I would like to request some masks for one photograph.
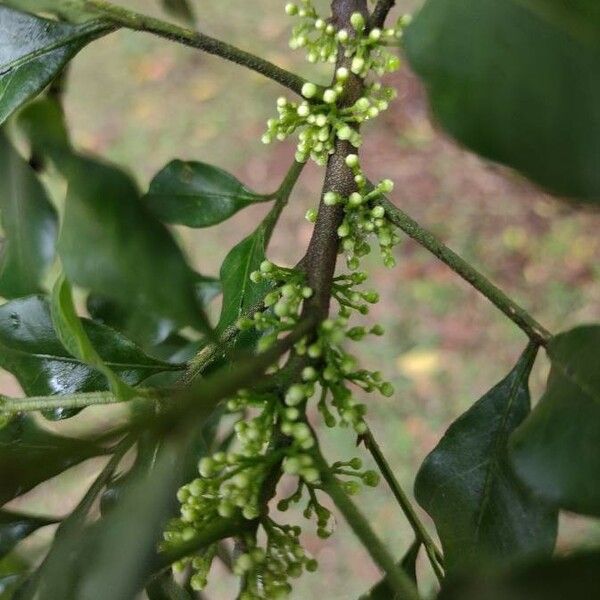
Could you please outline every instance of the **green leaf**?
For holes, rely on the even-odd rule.
[[[552,365],[545,394],[527,419],[511,437],[510,456],[517,474],[531,489],[559,507],[572,511],[600,517],[600,324],[580,327],[554,337],[548,345],[548,354]]]
[[[193,597],[175,581],[172,573],[166,573],[156,578],[146,589],[148,600],[193,600]]]
[[[0,506],[32,489],[39,484],[61,473],[71,467],[87,459],[104,454],[103,449],[88,441],[60,436],[39,427],[30,416],[19,416],[0,430],[0,500]]]
[[[123,333],[149,352],[169,338],[178,329],[174,322],[163,315],[144,313],[139,310],[131,310],[104,296],[92,293],[87,300],[87,309],[94,320],[109,326]],[[207,305],[221,292],[221,285],[218,279],[197,274],[194,289],[199,303],[203,306]]]
[[[62,345],[53,328],[49,303],[41,297],[34,296],[12,301],[0,306],[0,366],[15,375],[27,396],[42,396],[107,390],[107,381],[103,375],[80,360],[73,357]],[[149,357],[136,346],[120,334],[100,324],[84,319],[82,323],[84,331],[102,360],[122,379],[134,387],[150,376],[165,371],[180,368]]]
[[[401,600],[394,592],[393,588],[390,585],[387,577],[383,577],[367,594],[361,596],[361,600]],[[406,553],[400,564],[400,566],[416,585],[417,581],[416,564],[421,545],[421,542],[416,538]]]
[[[15,545],[38,529],[57,522],[57,520],[37,517],[8,511],[0,510],[0,559],[4,558],[12,549]]]
[[[489,572],[475,574],[447,585],[438,596],[438,600],[563,600],[570,598],[577,600],[590,600],[600,596],[600,552],[596,550],[588,553],[580,553],[561,558],[523,566],[499,573]]]
[[[419,503],[433,518],[443,546],[446,570],[451,573],[481,564],[518,560],[538,555],[551,555],[554,546],[557,530],[557,513],[521,486],[512,473],[507,460],[507,443],[509,434],[525,419],[530,409],[528,379],[538,350],[530,345],[507,377],[490,390],[450,427],[436,448],[428,455],[420,469],[415,482],[415,495]]]
[[[59,169],[68,167],[68,158],[72,156],[74,152],[70,142],[63,110],[59,102],[54,97],[41,97],[30,103],[19,112],[16,121],[18,127],[27,139],[30,145],[32,154],[44,158],[49,157]]]
[[[71,282],[115,300],[131,309],[166,316],[182,327],[189,325],[207,331],[208,323],[195,294],[195,275],[186,262],[180,249],[167,229],[151,215],[142,202],[135,184],[126,174],[113,167],[88,158],[76,157],[71,162],[68,178],[69,184],[64,219],[59,241],[59,252],[66,275]]]
[[[145,200],[149,208],[161,221],[171,224],[179,224],[199,228],[212,226],[222,222],[250,204],[267,201],[269,197],[259,195],[249,190],[230,174],[216,167],[200,162],[185,162],[175,159],[154,177]]]
[[[59,73],[68,61],[88,43],[110,31],[111,27],[104,23],[96,22],[74,25],[40,18],[14,10],[0,5],[0,30],[2,34],[2,43],[0,47],[0,124],[4,122],[15,110],[40,93]]]
[[[161,0],[163,6],[166,11],[173,16],[180,19],[190,25],[195,25],[195,19],[194,12],[190,3],[188,0]]]
[[[96,369],[105,376],[111,390],[119,399],[126,400],[134,395],[134,391],[116,375],[100,356],[92,344],[84,329],[82,321],[77,314],[73,301],[71,287],[62,274],[53,288],[51,304],[51,316],[54,328],[59,340],[70,354],[84,363]]]
[[[0,600],[8,600],[17,599],[15,592],[23,580],[29,568],[29,564],[18,555],[14,553],[12,553],[0,560]]]
[[[11,298],[40,292],[43,278],[54,257],[57,232],[57,218],[56,213],[34,171],[19,155],[2,132],[0,132],[0,218],[5,239],[0,260],[0,295]]]
[[[112,600],[132,600],[142,588],[153,571],[157,558],[156,549],[167,521],[176,511],[176,491],[183,482],[181,456],[186,450],[190,436],[178,434],[178,439],[165,440],[150,473],[139,472],[128,484],[118,502],[109,513],[83,531],[74,533],[62,540],[60,551],[55,554],[40,573],[36,582],[37,598],[60,598],[64,600],[95,600],[108,597]]]
[[[265,260],[266,234],[266,229],[264,221],[254,233],[247,237],[232,249],[225,259],[221,268],[220,275],[223,291],[223,304],[217,331],[221,333],[236,322],[244,310],[251,307],[263,298],[268,288],[267,284],[261,283],[257,284],[250,281],[250,274],[259,268],[261,263]]]
[[[586,202],[600,202],[600,171],[596,162],[600,152],[600,28],[600,13],[597,2],[589,0],[490,0],[428,0],[406,33],[406,48],[411,65],[425,83],[434,114],[443,127],[461,143],[485,157],[513,167],[552,192]]]

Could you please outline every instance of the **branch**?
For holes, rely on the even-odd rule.
[[[405,572],[399,567],[387,549],[373,531],[368,521],[344,491],[335,477],[331,472],[327,463],[320,453],[315,451],[317,466],[321,472],[322,488],[332,499],[354,532],[361,541],[375,562],[386,574],[390,585],[402,600],[419,600],[420,596],[415,585]]]
[[[444,574],[441,568],[443,559],[441,551],[436,546],[417,514],[409,499],[396,478],[380,447],[374,438],[372,433],[369,429],[361,438],[378,466],[384,478],[388,484],[412,528],[418,540],[423,544],[433,569],[439,581],[443,580]]]
[[[114,5],[104,0],[84,0],[84,7],[115,25],[137,31],[144,31],[217,56],[246,67],[259,73],[275,81],[299,94],[304,83],[304,79],[261,58],[227,43],[198,32]]]
[[[394,205],[387,198],[381,198],[380,203],[384,207],[388,220],[421,245],[432,253],[481,293],[511,320],[524,331],[532,341],[542,346],[546,347],[553,335],[539,323],[526,311],[466,261],[445,245],[430,232],[421,226],[408,215]]]
[[[395,0],[378,0],[376,5],[371,16],[370,22],[371,28],[382,28],[389,13],[395,4]]]

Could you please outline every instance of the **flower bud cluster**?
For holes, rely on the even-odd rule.
[[[260,269],[251,273],[250,278],[253,283],[266,282],[272,284],[273,288],[264,298],[264,310],[258,311],[250,317],[243,317],[238,320],[237,327],[241,330],[254,329],[263,334],[258,343],[258,351],[265,351],[276,342],[280,334],[292,329],[299,319],[303,302],[313,295],[311,288],[305,285],[303,274],[293,270],[278,266],[265,259],[260,266]]]
[[[307,554],[300,544],[300,528],[296,526],[280,525],[268,518],[263,524],[267,538],[266,547],[262,547],[252,538],[248,537],[246,544],[246,551],[237,558],[234,567],[234,573],[243,578],[243,586],[240,596],[240,600],[272,600],[287,598],[292,589],[290,580],[301,576],[304,571],[313,572],[319,567],[316,560]]]
[[[385,219],[385,209],[376,201],[383,195],[392,191],[394,186],[393,182],[389,179],[383,180],[370,190],[366,178],[361,170],[357,154],[350,154],[346,160],[347,166],[352,169],[358,189],[347,198],[331,191],[324,194],[323,201],[327,206],[343,205],[344,211],[344,218],[338,229],[337,233],[341,240],[341,249],[345,254],[348,268],[355,270],[360,267],[361,258],[370,253],[371,247],[368,241],[369,236],[376,236],[384,265],[389,268],[395,266],[395,261],[392,251],[393,246],[399,243],[400,238],[393,226]],[[306,219],[311,220],[316,220],[317,214],[316,210],[312,209],[307,212]]]

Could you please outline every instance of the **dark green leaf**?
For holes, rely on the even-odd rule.
[[[35,531],[40,528],[57,522],[55,520],[37,517],[23,514],[0,510],[0,559],[10,552],[15,545]]]
[[[600,201],[600,171],[596,162],[600,152],[600,26],[600,11],[595,0],[493,0],[428,0],[406,33],[406,47],[412,67],[425,82],[435,117],[456,139],[483,156],[516,168],[536,182],[558,194],[589,202]]]
[[[507,443],[509,434],[525,419],[530,409],[528,379],[538,350],[530,345],[510,374],[487,393],[456,421],[450,427],[436,448],[428,455],[418,473],[415,485],[415,494],[419,503],[433,518],[443,546],[446,570],[451,573],[488,562],[518,560],[539,554],[550,555],[554,546],[557,529],[557,513],[522,487],[510,470],[507,458]]]
[[[67,277],[74,283],[115,300],[132,309],[167,316],[180,326],[190,325],[200,329],[207,329],[207,322],[195,293],[195,275],[186,262],[180,249],[166,228],[148,212],[140,198],[136,186],[126,174],[113,167],[88,158],[76,157],[71,162],[68,178],[69,186],[63,225],[59,241],[59,252]]]
[[[188,0],[161,0],[166,11],[175,17],[180,19],[190,25],[195,25],[195,19],[192,7]]]
[[[140,472],[130,481],[116,506],[98,521],[82,532],[64,539],[62,547],[45,566],[36,582],[37,598],[60,598],[64,600],[96,600],[101,597],[113,600],[131,600],[144,586],[156,563],[156,548],[168,519],[176,510],[176,489],[183,483],[181,455],[185,450],[190,438],[180,435],[177,440],[166,441],[162,446],[151,473]]]
[[[2,37],[0,48],[0,123],[4,122],[11,113],[43,90],[79,50],[94,39],[109,32],[111,28],[104,23],[92,22],[79,25],[73,25],[40,18],[13,10],[4,6],[0,6],[0,29]]]
[[[9,298],[17,297],[39,292],[45,274],[54,257],[57,232],[57,218],[56,213],[32,168],[21,158],[2,132],[0,132],[0,216],[4,238],[0,266],[0,295]]]
[[[532,489],[549,501],[565,509],[600,517],[600,325],[580,327],[554,337],[547,348],[552,365],[546,392],[531,414],[512,436],[510,449],[511,460],[519,477]]]
[[[149,191],[145,199],[151,211],[163,222],[200,228],[215,225],[227,219],[240,210],[251,204],[268,200],[268,197],[258,195],[244,187],[237,179],[221,169],[204,163],[175,160],[168,164],[151,182]]]
[[[387,577],[383,577],[367,594],[361,596],[361,600],[402,600],[394,593],[394,589],[390,585]],[[400,566],[416,585],[417,581],[416,564],[418,556],[421,546],[421,542],[416,538],[402,559]]]
[[[265,226],[263,222],[255,232],[246,238],[232,249],[227,256],[221,268],[220,276],[223,289],[223,304],[219,323],[217,328],[218,332],[222,332],[237,321],[244,310],[250,308],[262,299],[268,288],[264,283],[256,284],[250,280],[250,274],[259,268],[261,263],[265,260],[265,249],[266,241]]]
[[[577,600],[590,600],[600,597],[600,551],[577,554],[568,557],[520,567],[503,573],[481,573],[449,584],[438,596],[438,600],[564,600],[570,598]]]
[[[37,156],[51,159],[59,169],[66,168],[68,164],[67,160],[74,152],[71,146],[66,126],[64,113],[60,104],[54,97],[42,97],[28,104],[24,109],[19,112],[17,119],[17,125],[29,142],[32,154]]]
[[[152,314],[144,313],[139,310],[128,310],[117,302],[98,294],[93,294],[88,297],[87,304],[88,311],[94,320],[107,325],[123,333],[129,338],[138,343],[145,349],[150,352],[155,346],[164,343],[177,329],[176,324],[170,319]],[[220,293],[221,287],[220,283],[217,279],[196,275],[195,292],[199,303],[204,307]]]
[[[26,573],[29,568],[29,564],[18,555],[14,553],[12,553],[0,560],[0,600],[10,600],[15,598],[14,593],[25,577]]]
[[[71,467],[85,460],[105,453],[102,449],[87,441],[59,436],[39,427],[30,416],[21,416],[14,419],[0,431],[0,506]]]
[[[133,390],[118,377],[100,356],[92,344],[84,328],[83,323],[77,314],[73,301],[71,287],[62,274],[54,285],[51,303],[51,315],[54,328],[59,340],[68,352],[75,358],[97,370],[105,376],[111,390],[119,399],[124,400],[131,398],[134,394]]]
[[[148,600],[193,600],[193,597],[175,581],[173,575],[169,572],[158,577],[145,589],[148,596]]]
[[[28,396],[41,396],[82,392],[102,391],[107,389],[107,381],[101,373],[71,356],[60,342],[53,327],[49,303],[41,297],[34,296],[7,303],[0,307],[0,366],[15,375]],[[129,385],[137,385],[150,376],[176,367],[147,356],[136,346],[120,334],[100,324],[87,320],[83,320],[84,331],[105,363]]]

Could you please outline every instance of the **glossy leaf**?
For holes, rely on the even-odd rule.
[[[419,503],[433,518],[443,546],[446,570],[451,573],[481,564],[519,560],[538,555],[550,555],[554,546],[557,530],[557,513],[525,489],[513,475],[507,460],[507,448],[508,436],[526,417],[530,409],[528,381],[537,350],[530,345],[509,375],[489,391],[450,427],[438,445],[426,458],[416,478],[415,495]]]
[[[39,292],[47,269],[54,258],[57,233],[57,215],[34,171],[16,151],[2,132],[0,132],[0,217],[4,238],[0,263],[0,294],[6,298],[13,298]]]
[[[38,529],[57,522],[55,520],[43,518],[7,511],[0,510],[0,559],[10,552],[15,545]]]
[[[39,427],[30,416],[19,416],[0,430],[0,506],[32,489],[39,484],[61,473],[67,469],[87,459],[103,454],[105,450],[87,441],[60,436]]]
[[[150,214],[142,202],[135,184],[127,175],[114,167],[87,158],[77,157],[72,160],[68,175],[69,185],[64,220],[59,241],[59,252],[66,275],[71,282],[115,300],[132,309],[166,316],[182,327],[190,325],[198,329],[208,329],[207,321],[195,294],[195,275],[186,262],[180,249],[167,229]]]
[[[188,0],[161,0],[164,8],[168,13],[175,17],[180,19],[188,24],[193,26],[195,23],[195,16],[191,5]]]
[[[12,301],[0,306],[0,366],[15,375],[28,396],[41,396],[82,392],[102,391],[107,389],[107,380],[100,372],[72,356],[61,343],[53,327],[49,303],[41,297],[34,296]],[[160,372],[179,368],[147,356],[136,346],[120,334],[95,322],[83,320],[83,329],[101,358],[120,378],[130,385],[137,385],[150,376]]]
[[[164,342],[178,329],[175,323],[166,317],[135,310],[126,309],[117,302],[98,294],[93,294],[88,297],[87,304],[88,311],[94,320],[107,325],[123,333],[129,338],[138,343],[147,351]],[[199,303],[203,306],[207,305],[221,292],[221,285],[218,279],[196,275],[195,293]]]
[[[267,197],[258,195],[248,189],[230,174],[218,168],[204,163],[174,160],[155,176],[150,185],[149,191],[145,199],[150,210],[164,223],[179,224],[199,228],[215,225],[227,219],[250,204],[267,200]]]
[[[507,572],[475,574],[447,585],[438,596],[438,600],[561,600],[569,598],[580,600],[590,600],[600,597],[600,551],[576,554],[563,558],[522,566]]]
[[[105,24],[96,21],[79,25],[74,25],[41,18],[14,10],[0,5],[0,29],[2,40],[0,47],[0,123],[4,122],[15,110],[42,91],[58,74],[69,60],[87,44],[96,38],[107,33],[111,28]]]
[[[262,299],[269,287],[263,283],[257,284],[250,281],[250,274],[259,268],[261,263],[265,260],[266,232],[264,222],[255,232],[242,241],[231,250],[225,259],[221,268],[220,275],[223,291],[223,305],[217,331],[222,332],[237,321],[244,310],[250,308]]]
[[[75,309],[70,285],[61,274],[54,286],[51,301],[51,315],[54,328],[59,340],[68,352],[75,358],[97,370],[105,376],[112,392],[120,399],[126,400],[134,395],[134,391],[116,375],[100,356],[92,344]]]
[[[558,194],[589,202],[600,202],[600,171],[596,162],[600,152],[600,80],[597,75],[600,70],[600,13],[594,0],[574,0],[568,3],[558,0],[428,0],[406,33],[406,48],[411,65],[426,85],[434,114],[443,127],[460,142],[483,156],[515,168],[539,184]]]
[[[554,337],[547,348],[552,366],[545,394],[527,419],[511,437],[511,459],[517,474],[526,485],[549,501],[565,509],[600,517],[600,325],[580,327]]]

